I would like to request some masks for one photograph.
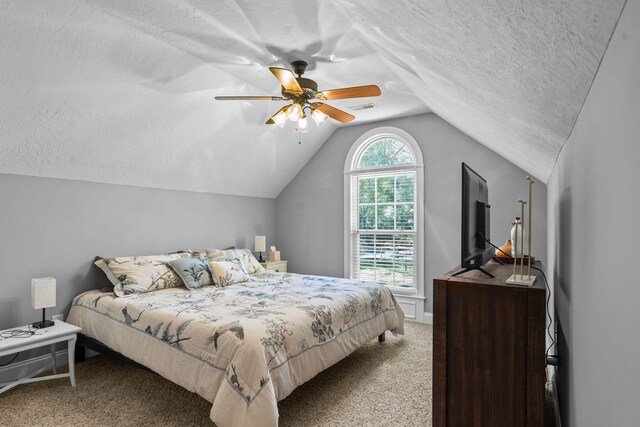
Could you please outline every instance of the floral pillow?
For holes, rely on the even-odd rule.
[[[248,266],[247,269],[249,274],[253,274],[266,270],[255,257],[250,250],[245,248],[240,250],[243,252],[243,262]]]
[[[245,248],[246,249],[229,249],[225,250],[217,249],[206,249],[207,258],[211,259],[232,258],[240,258],[245,270],[248,274],[254,274],[263,271],[264,268],[253,255],[250,250]]]
[[[182,280],[188,289],[192,290],[201,288],[203,286],[209,286],[214,284],[212,276],[205,258],[201,256],[197,256],[193,257],[185,258],[174,260],[169,262],[169,265],[173,270]]]
[[[183,281],[169,266],[169,262],[185,257],[181,254],[171,254],[169,255],[141,256],[106,258],[95,263],[97,267],[101,268],[114,284],[114,291],[118,297],[132,294],[149,292],[154,290],[175,287],[179,287],[183,285]]]
[[[250,278],[245,269],[240,259],[236,258],[231,258],[227,259],[209,259],[208,262],[209,268],[212,274],[215,285],[220,287],[248,281]]]

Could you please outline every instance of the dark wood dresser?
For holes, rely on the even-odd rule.
[[[513,265],[500,265],[492,260],[483,267],[496,277],[493,279],[476,270],[455,277],[451,276],[459,267],[434,279],[433,364],[433,426],[544,426],[546,289],[540,273],[532,288],[506,285],[505,281],[513,272]]]

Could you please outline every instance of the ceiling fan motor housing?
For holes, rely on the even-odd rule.
[[[294,99],[301,96],[307,99],[314,99],[318,90],[318,84],[313,80],[301,77],[295,79],[304,92],[301,94],[289,91],[283,87],[282,89],[282,93],[285,98]]]
[[[294,72],[296,74],[300,77],[305,72],[308,65],[305,61],[299,60],[295,61],[294,60],[291,64]]]
[[[287,90],[283,86],[282,91],[283,97],[295,100],[302,98],[302,103],[311,99],[315,98],[318,88],[318,84],[313,80],[301,77],[306,71],[308,64],[304,61],[298,60],[291,63],[292,68],[294,73],[297,74],[296,80],[304,92],[301,94]]]

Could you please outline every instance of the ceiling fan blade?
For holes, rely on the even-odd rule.
[[[216,96],[215,99],[218,100],[265,100],[278,101],[282,101],[286,100],[285,98],[276,96]]]
[[[328,116],[342,123],[346,123],[351,121],[355,119],[355,116],[352,115],[341,110],[326,104],[320,103],[316,103],[312,104],[312,109],[317,109]]]
[[[289,108],[289,105],[286,105],[280,109],[274,114],[272,115],[270,119],[265,122],[265,124],[275,124],[275,121],[272,119],[281,112],[287,110],[285,109]]]
[[[347,88],[328,90],[316,93],[316,99],[329,100],[346,99],[364,97],[380,96],[381,92],[379,87],[375,85],[367,85],[365,86],[351,87]]]
[[[303,92],[294,75],[290,70],[281,68],[273,67],[268,68],[280,82],[281,84],[286,90],[297,93],[302,94]]]

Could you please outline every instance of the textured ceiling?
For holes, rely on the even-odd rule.
[[[266,67],[287,65],[291,60],[304,59],[311,65],[306,76],[318,81],[321,89],[368,84],[380,85],[382,97],[330,102],[341,109],[372,101],[378,108],[354,113],[360,123],[433,111],[464,132],[545,182],[580,110],[622,6],[623,0],[507,1],[244,1],[49,1],[3,2],[0,22],[0,172],[208,192],[275,197],[337,127],[329,122],[302,135],[302,145],[289,125],[282,129],[262,123],[283,104],[279,102],[215,102],[214,95],[279,95],[279,85]]]

